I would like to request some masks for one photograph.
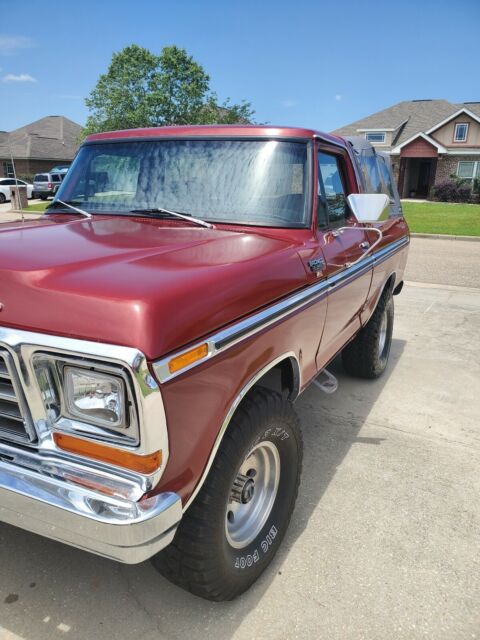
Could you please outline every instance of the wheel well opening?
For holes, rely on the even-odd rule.
[[[298,396],[300,384],[299,370],[297,361],[292,357],[288,357],[276,364],[270,369],[253,385],[252,389],[258,386],[261,386],[276,391],[292,400]]]
[[[404,285],[404,281],[402,280],[397,284],[393,290],[393,295],[399,295],[402,290]]]
[[[396,275],[395,273],[392,273],[389,277],[384,287],[384,292],[386,292],[393,293],[395,285]]]

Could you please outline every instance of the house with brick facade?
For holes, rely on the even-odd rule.
[[[76,123],[63,116],[48,116],[10,132],[0,131],[0,177],[13,177],[12,156],[14,161],[17,176],[30,176],[40,172],[47,171],[57,165],[68,163],[72,161],[78,148],[78,138],[82,128]]]
[[[454,175],[472,182],[474,178],[480,178],[480,102],[451,103],[445,100],[431,100],[404,101],[332,132],[344,136],[363,136],[377,148],[389,154],[401,197],[426,198],[431,191],[432,187]]]

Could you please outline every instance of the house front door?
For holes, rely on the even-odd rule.
[[[431,174],[432,166],[432,159],[426,160],[421,160],[419,164],[418,176],[417,197],[427,197],[429,191]]]

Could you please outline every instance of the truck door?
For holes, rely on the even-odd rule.
[[[357,191],[352,171],[348,171],[351,161],[346,150],[332,146],[319,144],[317,151],[317,241],[325,260],[325,267],[322,275],[328,279],[332,279],[332,286],[329,290],[326,322],[317,356],[317,368],[322,369],[328,362],[357,331],[361,327],[360,315],[362,308],[366,301],[372,279],[372,268],[360,263],[352,267],[348,266],[362,256],[369,247],[369,239],[366,232],[362,230],[348,207],[347,197],[352,191]]]

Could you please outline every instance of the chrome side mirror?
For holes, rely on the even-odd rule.
[[[384,194],[350,194],[347,198],[349,206],[358,222],[363,223],[370,223],[379,222],[390,203],[388,196]]]

